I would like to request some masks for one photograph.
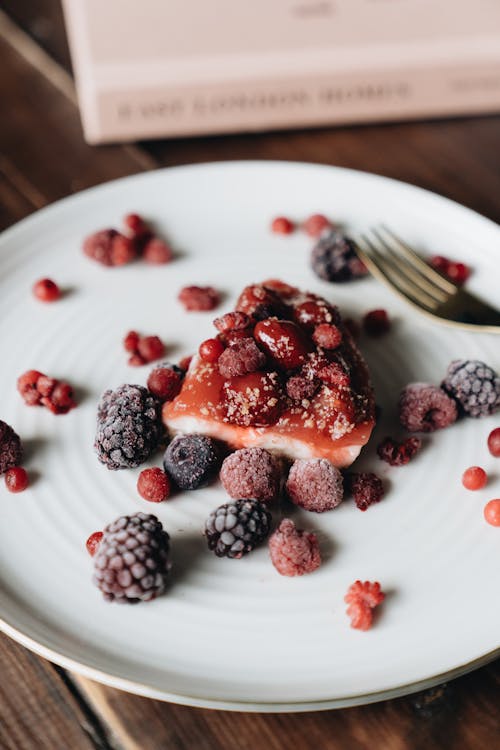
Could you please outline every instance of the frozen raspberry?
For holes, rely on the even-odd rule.
[[[335,508],[343,501],[343,479],[340,471],[325,458],[314,458],[312,459],[298,459],[292,464],[286,484],[287,493],[293,503],[307,510],[321,513]]]
[[[135,353],[131,355],[127,361],[128,365],[132,366],[137,367],[143,366],[146,362],[142,356],[137,353]]]
[[[136,255],[135,249],[132,240],[113,229],[106,229],[92,234],[85,239],[83,245],[83,251],[85,255],[102,264],[107,266],[122,265],[134,259]]]
[[[362,472],[360,473],[352,473],[345,476],[345,483],[349,488],[356,504],[357,508],[364,512],[372,504],[380,502],[384,495],[384,490],[382,482],[378,476],[373,473]]]
[[[367,275],[367,269],[356,253],[354,242],[337,230],[332,231],[322,236],[313,248],[311,255],[311,264],[313,270],[319,278],[337,283],[347,281]]]
[[[96,531],[91,534],[88,538],[86,542],[86,548],[89,554],[93,557],[96,553],[103,537],[103,531]]]
[[[179,291],[178,299],[187,311],[208,311],[213,309],[220,303],[220,295],[213,287],[186,286]]]
[[[318,540],[316,534],[297,529],[293,520],[284,518],[269,540],[269,549],[272,563],[278,572],[284,576],[298,576],[313,572],[321,565],[321,558]]]
[[[483,362],[475,360],[455,360],[450,363],[442,387],[448,394],[458,402],[459,409],[468,416],[477,418],[493,414],[500,407],[500,378],[494,370]]]
[[[181,490],[194,490],[204,486],[211,480],[220,466],[221,458],[221,452],[216,441],[209,437],[195,434],[177,435],[169,444],[164,455],[164,469]]]
[[[225,347],[221,340],[217,338],[211,338],[202,342],[199,347],[199,355],[205,362],[213,363],[217,362],[221,355],[223,354]]]
[[[319,378],[330,387],[341,389],[350,387],[350,376],[342,366],[336,362],[331,362],[321,369],[318,374]]]
[[[339,328],[335,325],[325,323],[317,326],[314,331],[312,338],[317,345],[325,349],[330,350],[338,348],[342,342],[342,334]]]
[[[137,485],[137,489],[140,496],[147,501],[158,503],[167,499],[170,493],[170,485],[168,477],[164,471],[157,467],[142,470],[138,478]]]
[[[265,502],[273,500],[279,495],[281,479],[281,464],[277,458],[264,449],[255,447],[238,450],[226,457],[222,465],[220,473],[220,479],[227,493],[233,498],[241,498],[246,499],[251,498]]]
[[[225,412],[224,421],[246,427],[250,426],[261,427],[276,423],[284,404],[281,382],[277,372],[254,372],[227,380],[223,383],[222,392],[222,404]]]
[[[398,406],[400,423],[410,432],[430,432],[447,427],[457,420],[457,409],[455,401],[451,398],[440,388],[431,384],[423,383],[411,383],[403,389],[400,395]]]
[[[156,264],[165,264],[170,262],[173,258],[173,252],[171,247],[164,241],[157,237],[152,237],[146,241],[142,249],[142,257],[147,263]]]
[[[33,406],[44,406],[50,410],[53,414],[65,414],[76,406],[73,396],[73,388],[67,383],[47,376],[37,371],[31,370],[23,374],[17,381],[17,387],[26,404]]]
[[[16,493],[22,492],[28,487],[29,481],[27,472],[23,467],[15,466],[7,470],[5,474],[5,483],[9,492]]]
[[[125,225],[130,231],[133,236],[142,236],[146,234],[151,235],[151,230],[143,218],[139,215],[135,213],[132,213],[125,215],[123,221]]]
[[[251,551],[269,535],[271,515],[262,503],[253,499],[239,499],[221,506],[212,512],[207,519],[205,525],[205,533],[209,549],[214,551],[217,556],[238,559]]]
[[[236,311],[243,312],[254,319],[260,321],[272,317],[282,318],[287,316],[288,308],[279,295],[271,288],[267,288],[261,284],[254,284],[244,288],[239,297],[236,304]]]
[[[123,343],[124,348],[127,352],[134,353],[138,350],[137,349],[140,337],[136,331],[129,331],[124,338]]]
[[[17,389],[26,404],[31,406],[40,404],[41,395],[37,387],[39,379],[44,376],[41,372],[34,370],[29,370],[19,377],[17,381]]]
[[[245,312],[234,311],[224,314],[223,316],[216,318],[213,322],[216,329],[223,334],[236,331],[244,330],[250,328],[252,322],[250,317]]]
[[[41,301],[50,303],[56,301],[61,297],[61,293],[60,289],[56,283],[50,279],[45,278],[36,282],[33,287],[33,293],[35,297]]]
[[[254,340],[250,338],[245,338],[228,347],[221,355],[218,360],[218,367],[221,374],[225,379],[243,375],[257,371],[266,364],[266,358],[262,351],[258,348]]]
[[[392,466],[401,466],[407,464],[419,450],[421,446],[421,440],[416,437],[411,437],[400,443],[398,443],[388,436],[377,446],[377,453],[380,458]]]
[[[181,388],[184,372],[181,368],[173,364],[166,362],[155,367],[148,376],[147,384],[148,390],[162,402],[170,401],[177,396]]]
[[[287,380],[286,385],[286,390],[287,394],[292,401],[299,404],[304,400],[308,400],[313,397],[319,386],[319,382],[314,378],[310,378],[300,375],[294,375]]]
[[[119,233],[117,233],[112,242],[111,247],[110,258],[112,266],[123,266],[133,261],[137,256],[136,244],[129,238]]]
[[[484,516],[486,521],[491,525],[496,527],[500,526],[500,499],[493,499],[486,504],[484,508]]]
[[[500,427],[492,430],[488,437],[487,442],[488,448],[490,453],[495,457],[500,457]]]
[[[273,233],[286,235],[291,234],[295,230],[295,226],[293,222],[289,219],[281,216],[274,219],[271,224],[271,230]]]
[[[321,214],[313,214],[302,225],[303,230],[311,237],[316,238],[320,236],[326,229],[331,229],[332,225],[328,218]]]
[[[357,579],[349,588],[343,600],[348,604],[347,613],[351,620],[351,627],[362,630],[368,630],[372,624],[372,610],[384,601],[385,595],[378,582],[361,581]]]
[[[114,390],[107,390],[102,396],[98,406],[97,427],[94,446],[100,462],[104,464],[111,470],[134,468],[145,462],[157,447],[163,434],[160,419],[160,401],[143,386],[125,384]]]
[[[10,469],[19,465],[22,459],[23,452],[21,440],[18,434],[14,431],[12,427],[0,419],[0,475],[5,473]]]
[[[462,483],[465,488],[472,491],[475,491],[484,487],[488,481],[488,477],[484,469],[478,466],[471,466],[462,474]]]
[[[378,337],[387,333],[391,327],[391,322],[386,310],[382,309],[376,309],[370,311],[365,314],[362,321],[364,332],[371,337]]]
[[[165,353],[165,345],[158,336],[143,336],[145,337],[140,337],[137,348],[138,353],[143,359],[147,363],[154,361],[163,357]]]
[[[95,556],[94,571],[94,582],[102,592],[106,600],[132,604],[142,601],[150,601],[165,592],[170,567],[169,558],[170,545],[169,536],[155,516],[142,513],[136,513],[130,516],[122,516],[106,527]]]

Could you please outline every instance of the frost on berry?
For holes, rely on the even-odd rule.
[[[390,437],[386,437],[377,447],[377,453],[380,459],[388,463],[392,466],[401,466],[407,464],[417,453],[421,447],[421,440],[416,437],[411,437],[402,442],[398,443]]]
[[[281,476],[281,463],[278,459],[263,448],[252,447],[238,450],[226,457],[223,462],[220,473],[220,480],[225,490],[231,497],[236,499],[241,498],[245,499],[252,498],[263,502],[267,502],[277,498],[280,492]]]
[[[461,412],[468,416],[476,418],[487,416],[495,413],[500,406],[500,378],[494,370],[483,362],[476,360],[455,360],[450,363],[442,386],[448,395],[455,399]]]
[[[286,484],[286,489],[291,502],[307,510],[319,513],[331,510],[337,507],[343,501],[343,480],[341,472],[325,458],[315,458],[311,459],[298,459],[292,464]]]
[[[353,473],[347,474],[344,478],[345,483],[349,488],[358,509],[365,512],[369,506],[373,504],[381,501],[384,495],[384,488],[381,480],[376,474],[367,472]]]
[[[220,294],[212,287],[186,286],[181,289],[178,295],[178,299],[187,311],[208,311],[213,309],[220,303]]]
[[[457,420],[457,409],[456,402],[451,398],[439,387],[425,383],[411,383],[403,389],[400,395],[398,405],[400,422],[409,432],[430,432],[447,427]]]
[[[290,577],[303,575],[314,571],[321,565],[321,558],[318,540],[316,534],[297,529],[293,520],[284,518],[269,540],[269,548],[272,564],[281,575]]]
[[[266,363],[266,358],[262,351],[258,348],[254,340],[250,338],[243,338],[230,346],[224,350],[218,359],[218,367],[221,374],[225,379],[243,375],[254,372],[262,368]]]

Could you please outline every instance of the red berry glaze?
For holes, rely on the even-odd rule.
[[[488,480],[488,477],[484,469],[478,466],[471,466],[462,474],[462,483],[465,488],[473,491],[481,489],[485,486]]]
[[[500,457],[500,427],[492,430],[488,437],[487,442],[489,452],[495,457]]]
[[[170,482],[166,472],[157,467],[142,470],[138,478],[137,487],[138,492],[142,498],[148,501],[157,503],[165,500],[169,497],[170,491]]]
[[[214,363],[217,361],[225,349],[224,345],[220,339],[216,338],[211,338],[202,342],[199,347],[199,355],[205,362]]]
[[[288,235],[294,232],[295,226],[293,222],[289,219],[285,217],[281,216],[272,220],[271,227],[271,231],[276,234]]]
[[[186,286],[182,288],[178,295],[178,299],[187,311],[208,311],[213,309],[220,303],[220,295],[213,287]]]
[[[5,483],[9,492],[16,493],[22,492],[28,487],[29,481],[26,470],[22,467],[11,467],[5,474]]]
[[[496,526],[500,526],[500,499],[494,499],[489,501],[486,505],[484,509],[484,516],[486,521],[491,525]]]
[[[86,542],[86,548],[89,554],[93,557],[97,551],[98,548],[103,537],[103,531],[96,531],[91,534],[88,538]]]
[[[255,339],[265,351],[271,360],[279,367],[286,370],[297,368],[305,362],[308,353],[312,351],[312,346],[301,329],[292,321],[272,319],[258,321],[253,332]]]
[[[382,309],[375,309],[365,314],[362,321],[364,330],[367,335],[374,337],[378,337],[383,335],[389,331],[391,327],[391,323],[386,310]]]
[[[130,353],[136,352],[140,337],[136,331],[129,331],[124,338],[123,343],[124,349],[128,352],[132,352]]]
[[[50,303],[60,299],[61,295],[60,289],[55,282],[48,278],[44,278],[36,282],[33,287],[33,294],[39,301]]]
[[[225,411],[225,417],[224,421],[241,426],[265,426],[276,423],[283,405],[282,400],[282,389],[278,374],[274,372],[267,373],[254,372],[243,376],[232,378],[224,382],[222,389],[222,398]]]
[[[328,350],[333,350],[339,347],[342,342],[342,334],[339,328],[335,325],[323,323],[317,326],[314,331],[312,338],[317,345]]]
[[[322,233],[324,231],[332,226],[331,223],[327,217],[321,214],[313,214],[303,223],[302,227],[306,234],[307,234],[311,237],[315,238],[319,237]]]

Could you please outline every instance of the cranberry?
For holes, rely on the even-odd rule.
[[[224,382],[221,395],[226,414],[226,421],[236,425],[258,427],[273,424],[277,421],[282,407],[282,390],[278,374],[274,372],[266,373],[254,372],[243,376],[233,378]]]
[[[156,237],[151,237],[145,244],[142,250],[142,256],[145,261],[152,264],[165,264],[170,262],[173,258],[173,252],[170,246],[162,240]]]
[[[124,338],[123,343],[124,349],[128,352],[136,352],[139,341],[139,334],[135,331],[129,331]]]
[[[310,236],[314,238],[319,237],[325,229],[331,228],[331,223],[327,217],[321,214],[312,214],[303,224],[303,230]]]
[[[286,312],[286,307],[278,295],[272,289],[267,289],[262,285],[251,285],[244,288],[237,301],[236,306],[236,310],[260,320],[273,316],[283,316]]]
[[[215,363],[219,358],[225,349],[224,345],[218,338],[211,338],[202,342],[199,347],[199,356],[206,362]]]
[[[337,326],[325,323],[324,323],[317,326],[314,331],[312,338],[317,345],[325,349],[332,350],[338,348],[342,342],[342,334],[340,330]]]
[[[181,389],[183,374],[176,366],[160,365],[152,370],[147,379],[147,386],[149,391],[163,402],[171,400],[176,397]]]
[[[167,475],[161,468],[156,467],[142,470],[138,478],[137,487],[138,492],[143,499],[156,503],[161,502],[167,499],[170,493],[170,483]]]
[[[101,541],[103,537],[103,531],[96,531],[91,534],[88,538],[86,542],[86,547],[89,554],[93,557],[96,553]]]
[[[256,340],[266,352],[276,365],[285,370],[293,369],[298,367],[305,362],[308,353],[312,350],[312,346],[301,329],[295,323],[286,320],[268,319],[257,323],[254,330],[254,336]]]
[[[446,274],[451,281],[460,286],[465,283],[469,277],[471,272],[470,268],[466,265],[462,263],[454,262],[450,262],[446,270]]]
[[[443,256],[436,255],[429,258],[429,263],[434,269],[439,271],[445,273],[449,263],[449,260]]]
[[[179,293],[178,298],[181,303],[187,311],[206,311],[214,309],[219,303],[220,299],[219,293],[211,287],[188,286],[181,289]]]
[[[382,309],[376,309],[366,313],[363,319],[363,328],[366,334],[373,337],[377,337],[386,333],[390,330],[391,324],[386,310]]]
[[[50,303],[58,300],[61,296],[61,291],[57,284],[49,278],[45,278],[36,282],[33,287],[33,293],[35,297],[41,301]]]
[[[314,327],[324,323],[331,324],[336,324],[339,320],[338,310],[320,298],[311,298],[302,302],[296,306],[293,311],[293,317],[295,321],[309,329],[313,329]]]
[[[486,505],[484,509],[484,516],[486,521],[490,524],[494,526],[500,526],[500,499],[494,499],[489,501]]]
[[[56,381],[56,384],[52,392],[49,397],[43,397],[41,400],[41,404],[47,407],[53,414],[64,414],[76,406],[76,405],[73,399],[73,389],[68,383],[61,381]]]
[[[500,427],[496,428],[489,434],[487,442],[488,448],[491,454],[495,457],[500,457]]]
[[[147,336],[145,337],[141,337],[138,342],[137,351],[140,357],[142,357],[145,362],[151,362],[159,359],[163,357],[165,353],[165,345],[158,336]]]
[[[465,471],[462,476],[462,484],[466,489],[474,491],[482,488],[486,485],[488,478],[486,472],[480,466],[472,466]]]
[[[293,222],[289,219],[285,217],[281,216],[274,219],[271,224],[271,230],[273,233],[286,235],[291,234],[295,230],[295,226]]]
[[[19,466],[8,469],[5,475],[5,483],[8,490],[13,493],[18,493],[23,491],[28,487],[29,481],[26,470],[22,467]]]
[[[251,319],[245,312],[233,311],[215,319],[213,323],[215,327],[220,333],[224,333],[243,330],[249,328],[251,324]]]

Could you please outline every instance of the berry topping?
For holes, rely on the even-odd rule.
[[[262,427],[273,424],[277,421],[283,405],[282,400],[282,389],[278,374],[274,372],[265,373],[261,372],[255,372],[242,376],[232,378],[224,382],[222,389],[222,397],[225,414],[224,421],[242,426]]]
[[[403,389],[400,395],[398,406],[400,423],[410,432],[430,432],[447,427],[457,420],[457,409],[455,401],[451,398],[440,388],[431,384],[423,383],[411,383]]]
[[[331,362],[319,370],[318,377],[326,384],[330,387],[338,389],[349,388],[350,384],[350,376],[342,366],[336,362]]]
[[[278,320],[274,318],[260,321],[255,325],[254,336],[256,340],[266,352],[275,365],[286,370],[295,369],[305,362],[308,353],[312,350],[312,346],[301,329],[293,322],[286,320]]]
[[[251,498],[265,502],[271,501],[279,495],[281,478],[281,465],[279,460],[267,451],[261,448],[254,447],[238,450],[226,457],[222,465],[220,473],[220,479],[225,490],[233,498]]]
[[[492,430],[488,437],[487,443],[489,451],[494,457],[500,457],[500,427]]]
[[[491,525],[496,526],[500,526],[500,499],[493,499],[486,504],[484,508],[484,516],[486,521]]]
[[[184,372],[181,368],[173,364],[165,362],[155,367],[148,376],[147,383],[148,390],[162,402],[170,401],[177,396],[181,388]]]
[[[295,226],[293,222],[289,219],[285,217],[276,217],[271,224],[271,230],[273,233],[286,235],[290,234],[295,231]]]
[[[416,437],[411,437],[400,443],[398,443],[388,436],[377,446],[377,453],[380,459],[388,463],[392,466],[401,466],[408,463],[420,449],[421,445],[421,440]]]
[[[462,474],[462,484],[467,489],[473,491],[484,488],[488,480],[488,477],[484,469],[478,466],[471,466]]]
[[[293,317],[296,322],[311,330],[322,324],[335,324],[339,322],[340,318],[339,313],[337,308],[328,304],[325,300],[310,294],[307,299],[296,305],[293,309]]]
[[[137,467],[146,460],[157,449],[162,433],[160,418],[160,401],[143,386],[124,384],[116,389],[105,391],[98,405],[97,427],[94,445],[99,461],[112,470]]]
[[[257,320],[263,320],[273,316],[282,317],[286,315],[287,309],[277,293],[273,289],[264,287],[263,285],[251,285],[244,288],[237,301],[236,306],[236,311],[245,313]]]
[[[0,475],[5,473],[10,469],[19,465],[22,459],[23,452],[21,440],[18,434],[5,422],[0,419]]]
[[[223,315],[223,316],[216,318],[213,322],[214,326],[220,333],[224,333],[236,331],[244,330],[250,327],[252,323],[251,318],[244,312],[233,311]]]
[[[443,256],[436,255],[430,258],[429,265],[444,275],[451,281],[459,286],[463,284],[469,277],[471,273],[470,267],[462,263],[451,260]]]
[[[335,325],[323,323],[317,326],[314,331],[312,338],[317,345],[328,350],[333,350],[339,347],[342,342],[342,334],[339,328]]]
[[[373,504],[381,501],[384,495],[384,489],[381,479],[374,473],[361,472],[349,474],[345,476],[345,482],[349,487],[357,508],[365,512],[369,506]]]
[[[208,311],[213,309],[220,303],[220,295],[213,287],[186,286],[179,291],[178,299],[187,311]]]
[[[209,549],[214,551],[217,556],[238,559],[252,550],[269,535],[271,516],[263,504],[253,499],[240,499],[233,502],[222,505],[210,514],[205,525],[205,533]]]
[[[340,282],[348,281],[367,275],[367,269],[356,253],[354,242],[337,230],[332,231],[322,236],[312,250],[311,257],[312,268],[318,277],[327,281]]]
[[[349,588],[343,600],[349,605],[347,609],[347,614],[351,619],[351,627],[362,630],[368,630],[372,624],[372,610],[384,601],[385,595],[378,582],[361,581],[357,579]]]
[[[493,369],[481,361],[473,360],[455,360],[450,363],[442,386],[446,392],[458,402],[459,409],[468,416],[476,418],[493,414],[500,405],[500,378]]]
[[[123,346],[126,351],[132,353],[136,353],[140,337],[136,331],[129,331],[126,335],[123,340]]]
[[[15,466],[7,470],[5,474],[5,483],[9,492],[14,493],[18,493],[23,491],[28,487],[29,481],[27,472],[23,467]]]
[[[135,603],[152,600],[165,591],[170,567],[169,558],[169,536],[155,516],[142,513],[137,513],[130,516],[122,516],[106,527],[95,557],[93,581],[102,592],[106,601],[116,601],[122,603]]]
[[[272,564],[281,575],[293,577],[311,573],[321,565],[321,558],[318,540],[316,534],[307,532],[296,528],[294,522],[290,519],[284,518],[269,540],[269,548]]]
[[[168,477],[164,471],[157,467],[142,470],[138,477],[137,488],[139,495],[144,499],[148,501],[158,503],[167,499],[170,493],[170,483]]]
[[[314,378],[308,378],[302,375],[294,375],[287,380],[286,385],[286,392],[290,399],[295,403],[300,404],[304,400],[308,400],[313,397],[319,386],[319,382]]]
[[[36,282],[33,287],[33,293],[35,297],[41,301],[50,303],[58,300],[61,296],[61,291],[57,284],[49,278],[45,278]]]
[[[308,217],[308,219],[303,223],[302,227],[306,234],[307,234],[311,237],[316,238],[320,236],[324,231],[332,227],[331,223],[327,217],[321,214],[315,214]]]
[[[147,263],[154,264],[165,264],[170,262],[173,258],[173,252],[170,246],[165,242],[159,238],[155,237],[152,237],[145,242],[142,251],[142,257]]]
[[[103,531],[96,531],[91,534],[88,538],[86,542],[86,548],[89,554],[93,557],[96,553],[103,537]]]
[[[29,370],[17,379],[17,388],[26,404],[32,406],[44,406],[50,410],[53,414],[65,414],[76,406],[73,396],[73,388],[67,383],[47,376],[35,370]]]
[[[185,490],[194,490],[206,485],[214,475],[220,466],[221,457],[219,447],[214,439],[202,435],[190,434],[188,435],[177,435],[169,444],[164,455],[164,468],[180,489]]]
[[[83,253],[90,258],[106,266],[122,265],[131,261],[136,257],[136,251],[132,240],[113,229],[107,229],[93,233],[84,240],[83,247]]]
[[[199,347],[199,356],[206,362],[214,363],[218,360],[224,351],[225,347],[221,340],[217,338],[211,338],[202,342]]]
[[[363,318],[362,321],[364,332],[371,337],[378,337],[387,333],[391,327],[391,323],[387,311],[384,309],[375,309],[366,313]]]
[[[343,501],[343,480],[342,475],[338,469],[325,458],[314,458],[312,459],[298,459],[292,464],[286,484],[286,489],[289,497],[293,503],[307,510],[321,513],[335,508]]]
[[[225,350],[218,359],[218,367],[222,376],[227,379],[234,377],[240,376],[257,371],[266,364],[266,358],[262,351],[258,348],[254,340],[250,338],[245,338],[234,343]]]

